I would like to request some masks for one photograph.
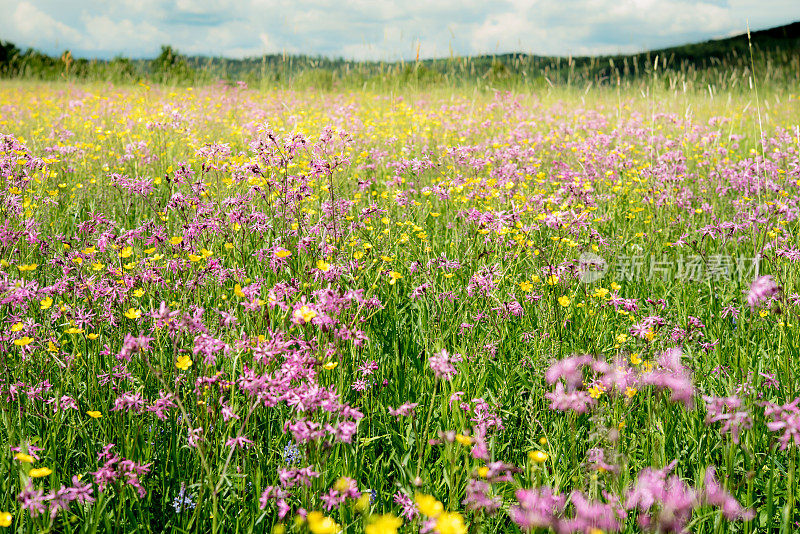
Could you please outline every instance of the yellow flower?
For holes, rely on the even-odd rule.
[[[398,529],[402,526],[402,520],[391,514],[387,514],[381,515],[374,519],[370,524],[365,527],[364,534],[396,534]]]
[[[127,318],[132,319],[137,319],[141,317],[142,316],[142,312],[141,311],[134,308],[131,308],[124,313],[124,314]]]
[[[632,365],[638,365],[643,362],[642,361],[642,360],[638,353],[634,353],[633,355],[632,353],[630,360]]]
[[[236,284],[234,288],[234,293],[237,297],[241,298],[245,298],[245,294],[243,293],[242,288],[240,284]]]
[[[66,329],[65,332],[65,333],[70,334],[79,334],[84,332],[84,330],[79,328],[73,327]]]
[[[96,251],[95,247],[90,247],[84,248],[82,252],[87,255],[94,254]]]
[[[175,365],[178,369],[186,371],[192,365],[192,361],[188,355],[182,355],[177,358]]]
[[[558,276],[551,274],[547,279],[547,284],[549,285],[553,285],[557,284],[559,280]]]
[[[285,534],[286,530],[286,528],[283,524],[279,523],[277,524],[276,524],[272,527],[271,534]]]
[[[285,249],[279,249],[274,252],[274,256],[278,258],[285,258],[290,256],[291,252]]]
[[[368,509],[370,504],[370,497],[371,497],[370,493],[365,493],[355,502],[354,508],[358,513],[362,513]]]
[[[102,416],[101,412],[97,411],[87,411],[87,416],[88,414],[91,418],[98,419],[96,418],[101,418]]]
[[[461,515],[455,512],[445,512],[438,517],[435,528],[435,531],[441,534],[466,534],[468,530]]]
[[[48,341],[48,345],[47,350],[49,352],[56,352],[58,351],[58,347],[51,341]]]
[[[33,463],[35,459],[30,455],[23,453],[15,453],[14,458],[23,463]]]
[[[133,291],[134,296],[138,298],[142,297],[145,293],[144,289],[142,289],[140,288]]]
[[[196,262],[200,261],[204,257],[193,254],[189,254],[188,257],[188,259],[192,262]]]
[[[467,446],[471,445],[473,440],[470,436],[466,436],[461,434],[457,434],[456,437],[456,441],[458,441],[461,445],[466,446]]]
[[[596,384],[588,389],[591,398],[596,399],[597,399],[602,395],[604,390],[603,389],[599,384]]]
[[[14,345],[22,347],[29,345],[33,340],[33,338],[25,336],[14,341]]]
[[[558,303],[563,307],[568,307],[570,303],[570,298],[565,295],[562,296],[558,298]]]
[[[599,287],[597,288],[596,288],[592,294],[592,297],[599,298],[604,298],[609,294],[609,290],[605,288]]]
[[[43,477],[48,476],[52,474],[52,470],[47,467],[42,467],[40,468],[35,468],[30,470],[28,474],[32,478],[39,478]]]
[[[51,307],[53,303],[53,299],[50,297],[48,297],[40,301],[40,306],[41,310],[45,310]]]
[[[309,528],[313,534],[335,534],[341,529],[332,518],[324,516],[321,512],[315,511],[307,513],[307,520]]]
[[[434,497],[430,495],[420,494],[416,494],[415,499],[418,509],[421,513],[429,517],[436,517],[443,512],[443,505]]]
[[[528,281],[523,281],[523,282],[519,284],[521,291],[526,292],[526,293],[532,291],[533,287],[532,283]]]
[[[393,258],[388,256],[382,255],[381,258],[383,261],[388,263],[389,262],[393,261]]]
[[[24,326],[22,322],[18,322],[11,326],[11,332],[18,332],[22,330]]]
[[[403,275],[395,271],[390,271],[389,275],[390,279],[388,284],[393,285],[396,283],[397,279],[403,278]]]
[[[104,264],[97,262],[93,264],[92,265],[92,270],[94,271],[98,271],[102,270],[105,266]]]
[[[537,450],[533,451],[528,451],[528,459],[533,462],[539,464],[543,463],[548,460],[548,455],[542,451]]]
[[[616,339],[617,343],[624,343],[628,340],[628,336],[625,334],[618,334],[615,339]]]
[[[18,267],[19,271],[24,272],[31,271],[35,270],[38,266],[38,264],[31,264],[29,265],[19,265]]]
[[[119,258],[127,258],[131,256],[132,254],[132,247],[128,246],[122,249],[118,254]]]
[[[96,333],[90,333],[92,334],[87,334],[87,338],[91,340],[93,340],[97,339],[100,335]]]
[[[338,365],[338,362],[334,361],[328,361],[330,362],[326,362],[323,366],[323,368],[327,370],[331,370],[335,369]]]
[[[174,245],[178,245],[182,243],[183,241],[183,236],[174,236],[169,239],[170,244]]]
[[[8,512],[0,512],[0,527],[9,527],[12,523],[12,515]]]
[[[317,316],[317,312],[305,305],[293,311],[293,316],[299,323],[302,318],[302,323],[307,323]]]
[[[629,398],[631,398],[637,394],[637,390],[635,388],[627,387],[625,393],[625,395]]]
[[[321,259],[316,262],[316,266],[319,271],[325,272],[329,271],[330,267],[330,264]]]

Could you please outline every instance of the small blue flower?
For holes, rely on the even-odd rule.
[[[292,443],[288,443],[284,448],[283,455],[283,459],[284,463],[288,465],[299,464],[301,460],[301,453],[299,449],[296,444]]]
[[[191,496],[186,492],[186,486],[182,482],[180,492],[175,497],[172,503],[173,508],[177,514],[180,514],[185,506],[187,509],[191,510],[195,508],[196,504],[193,500]]]

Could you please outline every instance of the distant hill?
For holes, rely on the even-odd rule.
[[[119,57],[109,61],[73,59],[67,51],[60,57],[52,57],[31,49],[23,51],[11,43],[0,41],[0,76],[42,79],[64,78],[111,81],[120,83],[144,80],[180,84],[243,80],[251,84],[284,85],[330,89],[337,87],[380,87],[412,83],[417,85],[464,84],[501,88],[524,85],[569,84],[632,84],[649,80],[658,73],[668,86],[680,83],[696,86],[735,87],[748,77],[751,69],[750,45],[758,75],[775,83],[796,83],[800,76],[800,21],[791,24],[753,32],[732,37],[624,55],[556,57],[517,53],[431,59],[412,62],[359,61],[302,55],[275,54],[243,59],[230,59],[215,57],[187,57],[166,45],[156,59],[132,59]]]

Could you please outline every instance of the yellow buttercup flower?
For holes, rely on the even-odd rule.
[[[183,236],[174,236],[169,239],[170,244],[174,245],[178,245],[182,243],[183,241]]]
[[[127,258],[131,256],[132,254],[132,247],[128,246],[122,249],[118,254],[119,258]]]
[[[46,297],[46,298],[40,301],[40,309],[43,310],[49,309],[52,305],[54,300],[50,297]]]
[[[436,517],[443,512],[443,505],[434,496],[423,494],[416,494],[415,499],[418,509],[421,513],[429,517]]]
[[[138,298],[142,297],[145,293],[144,289],[142,289],[140,288],[133,291],[134,296]]]
[[[279,249],[274,252],[274,256],[282,259],[290,256],[291,252],[285,249]]]
[[[461,434],[457,434],[455,440],[464,446],[469,446],[472,444],[473,440],[470,436],[463,435]]]
[[[234,288],[234,293],[237,297],[241,298],[245,298],[245,294],[243,293],[242,288],[240,284],[236,284]]]
[[[141,311],[134,308],[131,308],[124,313],[125,317],[129,318],[130,319],[137,319],[141,317],[142,316],[142,312]]]
[[[22,330],[24,326],[23,324],[24,323],[18,322],[11,326],[11,332],[18,332]]]
[[[98,419],[96,418],[101,418],[102,416],[101,412],[97,411],[87,411],[87,416],[88,414],[91,418]]]
[[[528,457],[530,461],[541,464],[548,460],[548,455],[542,451],[537,450],[528,452]]]
[[[330,362],[326,362],[323,366],[323,368],[327,370],[331,370],[335,369],[338,365],[338,362],[334,361],[328,361]]]
[[[316,262],[316,265],[317,269],[323,272],[326,272],[330,270],[330,264],[321,259]]]
[[[459,513],[453,512],[445,512],[438,517],[435,528],[435,531],[440,534],[466,534],[468,530],[463,518]]]
[[[297,309],[293,313],[293,317],[300,322],[301,318],[303,323],[307,323],[317,316],[317,312],[305,305],[304,305]]]
[[[308,513],[306,518],[309,528],[313,534],[336,534],[341,529],[332,518],[324,516],[321,512],[313,511]]]
[[[53,473],[51,469],[47,467],[42,467],[40,468],[35,468],[30,470],[28,474],[31,478],[39,478],[43,477],[48,476]]]
[[[186,371],[193,363],[188,355],[182,355],[177,358],[175,365],[178,369]]]
[[[389,283],[390,285],[394,285],[398,279],[404,278],[402,277],[404,276],[400,273],[395,271],[390,271],[389,276],[390,278]]]
[[[16,453],[14,456],[15,459],[23,463],[33,463],[35,460],[33,456],[23,453],[19,452],[21,453]]]
[[[358,513],[362,513],[366,511],[369,507],[370,503],[370,493],[363,493],[355,503],[354,508]]]
[[[25,336],[13,341],[14,345],[22,347],[26,346],[33,342],[33,338]]]
[[[570,302],[571,302],[569,298],[565,295],[558,298],[558,303],[563,307],[565,307],[569,306]]]
[[[398,530],[402,525],[402,520],[390,513],[378,516],[377,518],[372,519],[372,522],[366,526],[364,530],[365,534],[396,534]]]
[[[12,522],[12,515],[8,512],[0,512],[0,527],[7,527],[11,526]]]

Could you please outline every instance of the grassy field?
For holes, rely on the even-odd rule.
[[[791,85],[691,91],[646,80],[640,88],[559,87],[513,92],[405,88],[397,92],[254,91],[243,84],[185,87],[4,81],[0,86],[0,262],[2,435],[0,525],[19,532],[312,532],[469,534],[480,532],[793,532],[800,527],[796,465],[800,441],[798,192],[800,188],[800,99]]]

